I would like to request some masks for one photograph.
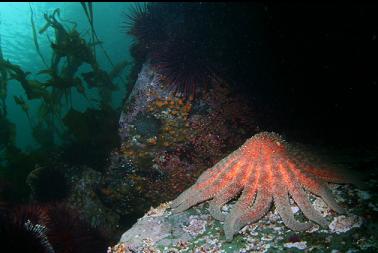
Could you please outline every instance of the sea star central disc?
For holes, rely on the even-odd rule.
[[[294,231],[303,231],[312,227],[310,222],[301,223],[295,219],[289,201],[290,195],[306,217],[322,226],[327,226],[327,222],[318,211],[313,208],[306,194],[305,190],[320,196],[330,208],[339,213],[343,212],[342,208],[335,201],[326,182],[341,183],[347,181],[342,175],[330,170],[323,164],[313,157],[293,147],[284,141],[281,136],[275,133],[262,132],[249,139],[238,149],[203,173],[194,185],[182,193],[171,205],[174,213],[181,212],[196,204],[210,199],[209,210],[212,216],[218,220],[225,221],[224,226],[226,240],[232,240],[233,236],[244,226],[260,219],[268,212],[273,202],[285,225]],[[241,192],[243,192],[229,214],[225,217],[220,208]]]

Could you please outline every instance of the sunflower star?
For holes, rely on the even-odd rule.
[[[330,208],[339,213],[343,212],[342,208],[336,203],[326,182],[342,183],[347,181],[343,173],[339,173],[326,169],[326,165],[321,163],[315,158],[285,142],[281,136],[275,133],[262,132],[249,139],[238,149],[206,171],[198,178],[197,182],[174,200],[171,206],[173,213],[181,212],[198,203],[211,199],[209,206],[210,214],[216,219],[223,221],[226,240],[230,241],[239,230],[246,225],[262,218],[269,210],[273,202],[286,227],[296,231],[303,231],[308,229],[312,226],[310,222],[301,223],[295,219],[289,201],[290,195],[307,219],[315,222],[324,227],[328,224],[321,214],[312,207],[305,190],[320,196]],[[242,193],[239,199],[233,207],[229,215],[225,216],[220,208],[240,193]]]

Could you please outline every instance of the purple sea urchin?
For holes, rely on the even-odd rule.
[[[161,17],[156,14],[156,11],[151,11],[152,5],[145,3],[136,3],[129,8],[129,10],[125,11],[124,14],[123,29],[130,35],[136,38],[137,40],[143,47],[147,51],[153,47],[161,41],[164,34],[162,21]]]
[[[190,38],[180,37],[166,43],[162,49],[151,54],[151,61],[153,66],[160,76],[160,81],[176,92],[181,92],[186,97],[195,95],[197,87],[202,87],[206,89],[211,81],[215,78],[215,74],[211,67],[210,61],[206,56],[204,47],[199,40],[190,40]]]
[[[100,252],[105,252],[107,247],[107,242],[104,235],[99,231],[91,227],[88,223],[81,219],[78,213],[74,210],[63,205],[55,205],[50,207],[49,211],[49,215],[51,222],[49,222],[47,235],[56,253],[60,253],[89,252],[93,253]]]
[[[151,4],[140,4],[136,5],[127,13],[125,13],[126,19],[124,23],[129,34],[134,36],[137,40],[132,47],[132,55],[142,61],[150,59],[152,64],[159,75],[160,82],[170,89],[183,94],[186,98],[195,96],[197,88],[201,88],[206,89],[209,84],[215,77],[214,65],[211,56],[215,50],[213,43],[209,43],[207,35],[209,30],[212,25],[206,20],[201,19],[199,20],[193,17],[194,13],[198,13],[204,10],[200,4],[180,4],[174,5],[149,3]]]
[[[27,208],[18,208],[15,210],[2,210],[0,213],[0,243],[2,252],[22,252],[45,253],[53,253],[54,251],[48,240],[46,233],[47,231],[45,224],[41,223],[46,220],[44,209],[37,206],[30,206]]]

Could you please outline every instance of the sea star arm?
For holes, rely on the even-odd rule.
[[[276,193],[273,195],[274,203],[280,216],[287,227],[295,231],[304,231],[308,229],[312,226],[310,223],[306,222],[307,223],[302,223],[295,220],[293,213],[289,204],[289,200],[288,193],[286,192],[279,192],[281,193]]]
[[[303,171],[304,171],[315,176],[324,181],[332,183],[342,183],[349,182],[352,181],[346,178],[348,177],[343,176],[343,173],[335,171],[337,169],[331,168],[326,169],[319,167],[311,166],[307,165],[309,166],[303,166]]]
[[[226,218],[224,226],[225,236],[227,241],[231,241],[235,233],[237,233],[240,229],[246,225],[256,221],[263,217],[269,210],[271,206],[272,198],[271,194],[267,192],[263,191],[258,191],[255,201],[251,207],[245,210],[241,214],[239,211],[235,212],[231,212],[231,214]]]
[[[328,163],[324,162],[318,157],[312,154],[311,152],[302,150],[294,147],[292,145],[288,145],[289,150],[288,153],[290,157],[292,157],[293,161],[299,169],[300,169],[304,172],[313,176],[326,182],[337,183],[341,183],[352,182],[352,180],[346,176],[349,173],[344,173],[336,164]]]
[[[208,188],[213,186],[214,182],[222,176],[229,167],[231,163],[235,162],[235,159],[230,158],[224,159],[205,172],[203,172],[194,185],[193,185],[188,189],[182,193],[172,202],[171,207],[174,208],[173,212],[180,212],[180,209],[177,209],[190,199],[196,200],[198,198],[194,197],[201,191],[201,188]],[[188,208],[191,206],[187,207]],[[183,211],[186,209],[182,210]]]
[[[229,202],[229,201],[241,192],[243,188],[239,183],[232,183],[232,184],[225,188],[209,202],[209,212],[211,216],[218,220],[223,221],[224,221],[225,217],[225,216],[221,211],[222,206]]]
[[[309,229],[312,225],[309,223],[302,223],[295,220],[294,215],[291,208],[289,200],[289,194],[287,186],[291,184],[290,179],[281,171],[283,167],[279,166],[275,166],[273,170],[274,175],[273,194],[274,203],[278,212],[282,219],[285,225],[295,231],[303,231]]]
[[[320,155],[314,155],[314,151],[307,148],[301,145],[287,144],[287,152],[288,156],[292,158],[292,160],[301,170],[318,178],[326,182],[337,183],[355,183],[354,179],[349,177],[350,172],[346,173],[340,166],[332,162],[326,162],[327,158]]]
[[[182,193],[172,202],[171,207],[176,208],[183,204],[187,199],[197,194],[200,189],[208,187],[214,183],[218,179],[229,169],[230,165],[235,162],[237,157],[233,153],[216,164],[211,168],[203,172],[197,180],[196,183]]]
[[[338,213],[345,213],[344,209],[337,204],[329,188],[325,183],[315,179],[314,177],[299,169],[293,164],[292,163],[288,163],[288,167],[293,174],[293,177],[297,178],[302,184],[306,190],[308,190],[318,196],[321,197],[330,208]]]
[[[328,225],[327,221],[323,218],[321,214],[313,208],[307,196],[299,182],[298,179],[294,177],[294,173],[293,175],[290,170],[288,171],[283,168],[280,169],[280,170],[284,178],[290,178],[291,183],[289,184],[288,185],[289,192],[295,202],[298,206],[299,208],[308,219],[313,221],[324,227]],[[287,165],[284,167],[286,168],[289,166]],[[284,165],[278,165],[281,167]]]
[[[224,158],[209,169],[203,172],[198,179],[196,183],[196,184],[200,183],[209,182],[213,182],[215,178],[228,169],[229,169],[229,166],[233,163],[238,160],[237,151],[235,151],[228,156]]]
[[[245,166],[246,162],[245,158],[238,161],[234,160],[230,161],[225,161],[228,167],[224,168],[215,176],[211,178],[207,178],[207,176],[200,177],[201,180],[197,181],[195,185],[178,197],[171,206],[175,208],[171,211],[174,213],[178,213],[186,210],[192,206],[196,204],[207,200],[219,195],[221,191],[233,182],[235,178],[241,177],[243,172],[243,171],[238,168]]]
[[[257,187],[255,180],[256,173],[254,173],[254,166],[257,162],[256,160],[251,163],[247,163],[242,166],[238,175],[231,183],[215,196],[214,199],[209,202],[209,211],[212,216],[217,220],[224,221],[225,215],[221,211],[222,206],[229,202],[233,198],[236,196],[245,188],[238,202],[240,207],[240,203],[247,203],[244,208],[244,209],[248,207],[249,203],[252,203],[251,199],[245,200],[246,193],[250,187],[244,186],[249,182],[249,186],[253,185],[253,187]]]
[[[245,187],[239,199],[236,203],[227,217],[224,224],[224,228],[226,239],[228,241],[232,240],[234,234],[242,227],[250,223],[259,219],[269,210],[272,200],[271,191],[264,189],[260,182],[261,181],[266,180],[267,173],[266,170],[261,170],[255,169],[262,164],[262,157],[258,154],[255,159],[250,166],[247,171],[248,172],[243,181]]]

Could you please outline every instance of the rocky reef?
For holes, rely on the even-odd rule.
[[[175,198],[189,186],[195,182],[199,175],[244,142],[249,137],[259,130],[253,116],[254,112],[251,103],[233,92],[227,83],[216,80],[208,85],[208,89],[197,88],[195,99],[188,97],[167,88],[152,65],[146,62],[139,73],[138,78],[128,98],[125,102],[119,123],[120,147],[113,150],[109,156],[106,167],[100,171],[89,166],[73,167],[66,171],[71,189],[70,195],[67,200],[68,205],[75,209],[95,228],[99,228],[111,238],[117,238],[125,229],[129,228],[151,207]]]
[[[161,78],[152,65],[147,62],[143,66],[131,93],[126,102],[120,118],[119,131],[122,142],[121,147],[113,152],[110,166],[106,169],[100,192],[112,208],[116,210],[122,210],[122,215],[133,214],[143,214],[149,207],[172,199],[193,183],[200,174],[238,146],[248,137],[258,130],[257,124],[251,115],[254,115],[250,102],[235,94],[226,83],[215,80],[208,85],[209,89],[205,90],[198,87],[196,98],[187,97],[168,88],[161,82]]]
[[[328,252],[373,252],[378,249],[376,228],[377,224],[378,200],[378,195],[374,189],[377,180],[369,180],[366,190],[362,191],[350,185],[341,185],[331,184],[330,187],[340,203],[349,210],[346,214],[338,215],[330,210],[320,198],[310,194],[310,199],[313,207],[321,213],[324,218],[330,222],[328,228],[320,228],[317,224],[305,232],[295,232],[285,227],[277,211],[273,209],[260,221],[246,226],[236,235],[232,242],[226,242],[223,230],[223,224],[211,217],[207,209],[207,204],[203,204],[179,214],[171,214],[170,202],[164,203],[156,208],[152,208],[129,230],[123,234],[118,244],[109,248],[108,252],[224,252]],[[304,217],[291,200],[291,206],[296,218],[301,221]],[[234,202],[223,207],[222,212],[228,213]]]

